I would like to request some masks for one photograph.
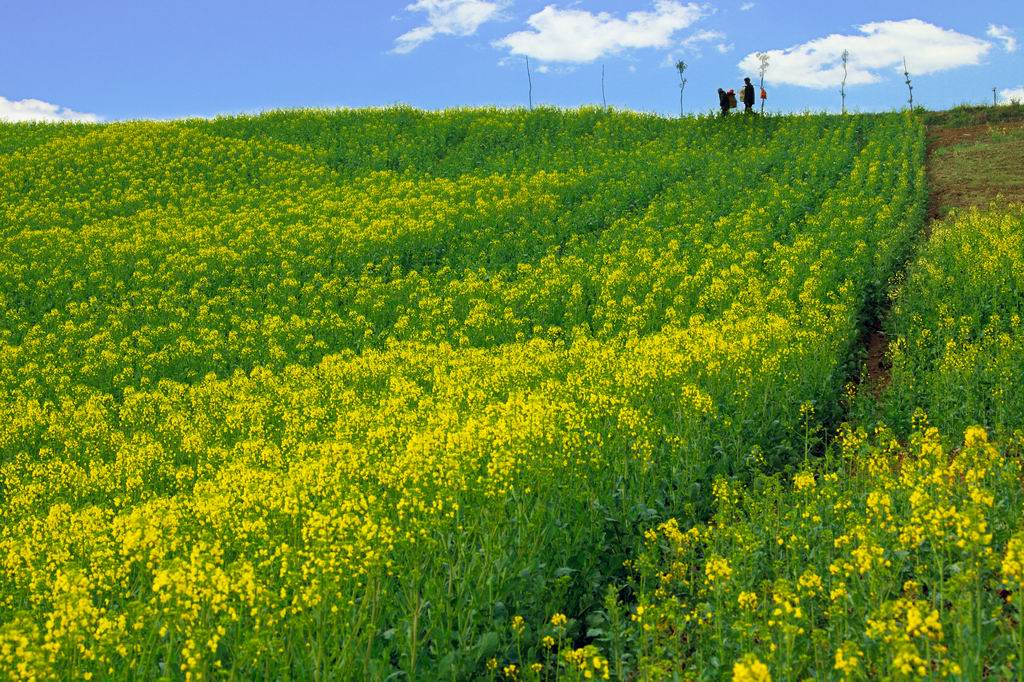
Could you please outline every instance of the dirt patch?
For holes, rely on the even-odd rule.
[[[954,209],[976,206],[985,207],[995,202],[1024,202],[1024,124],[1021,120],[1006,123],[978,125],[965,127],[933,127],[928,129],[928,146],[929,220],[941,219]]]
[[[1020,129],[1024,123],[1020,122],[1011,122],[1002,124],[987,124],[964,127],[930,127],[927,132],[929,154],[935,149],[942,147],[947,147],[959,144],[987,141],[995,135],[1012,133],[1015,129]]]
[[[865,382],[868,389],[876,399],[881,397],[882,392],[887,388],[891,380],[890,365],[888,355],[888,339],[881,329],[876,329],[869,332],[867,340],[866,378]]]

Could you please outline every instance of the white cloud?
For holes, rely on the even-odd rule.
[[[505,4],[505,0],[418,0],[405,8],[411,12],[427,12],[427,24],[413,29],[400,36],[396,40],[393,52],[400,54],[406,54],[413,51],[422,44],[440,35],[468,36],[474,34],[481,25],[498,17]]]
[[[1018,47],[1018,42],[1014,35],[1014,31],[1005,25],[1000,25],[990,24],[986,33],[989,36],[1002,42],[1005,50],[1009,53],[1017,52]]]
[[[495,46],[507,49],[510,53],[550,62],[586,63],[630,49],[669,47],[678,32],[690,26],[706,14],[705,9],[693,3],[683,4],[677,0],[655,0],[653,11],[635,11],[627,13],[624,19],[616,17],[607,12],[594,13],[577,9],[561,9],[551,4],[528,18],[530,29],[513,33],[495,42]]]
[[[700,30],[684,39],[680,44],[683,48],[690,49],[699,49],[699,44],[707,42],[720,41],[726,38],[725,34],[719,31],[713,30]]]
[[[749,11],[756,6],[756,2],[744,2],[740,7],[740,11],[744,12]]]
[[[1019,86],[1015,88],[1001,90],[999,94],[1001,101],[1006,103],[1013,102],[1024,103],[1024,86]]]
[[[839,85],[842,79],[841,55],[845,49],[850,53],[847,85],[869,84],[881,81],[885,72],[902,72],[903,57],[907,56],[911,75],[925,75],[964,66],[978,64],[993,46],[987,41],[940,27],[917,19],[868,23],[856,28],[864,35],[844,35],[834,34],[783,50],[768,51],[770,62],[767,78],[773,82],[813,88],[828,88]],[[759,63],[755,53],[746,56],[739,65],[741,70],[751,73],[758,71]]]
[[[10,100],[0,96],[0,121],[15,122],[38,121],[54,122],[65,121],[88,122],[98,122],[101,118],[94,114],[77,112],[61,106],[36,99]]]
[[[726,43],[720,43],[715,46],[715,48],[718,52],[722,54],[726,54],[732,51],[735,47],[734,43],[724,44]]]

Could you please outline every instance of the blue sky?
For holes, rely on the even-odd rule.
[[[770,110],[838,109],[838,53],[850,49],[849,107],[879,111],[901,106],[907,95],[895,62],[906,52],[918,102],[937,109],[964,102],[991,102],[993,85],[1008,93],[1024,86],[1024,2],[985,0],[966,2],[866,0],[846,3],[728,0],[692,3],[681,0],[403,0],[399,1],[123,0],[0,0],[0,117],[53,118],[93,115],[103,120],[200,116],[288,107],[376,106],[403,103],[425,108],[486,105],[515,106],[527,103],[526,57],[531,55],[535,103],[567,106],[601,103],[601,68],[603,64],[609,105],[668,114],[678,113],[678,77],[669,62],[683,58],[688,64],[685,109],[705,112],[717,104],[716,87],[738,87],[743,74],[752,74],[750,53],[773,50],[767,76]]]

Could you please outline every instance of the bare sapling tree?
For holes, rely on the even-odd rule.
[[[678,72],[680,80],[680,118],[684,116],[683,109],[683,96],[687,80],[684,76],[684,74],[688,66],[684,61],[681,60],[676,63],[676,68]]]
[[[904,64],[904,68],[905,82],[908,88],[909,98],[909,107],[912,112],[914,107],[913,98],[913,88],[912,83],[907,65],[906,58],[903,58]]]
[[[843,79],[841,84],[842,114],[846,115],[845,96],[845,87],[848,75],[849,50],[844,50],[842,54]]]
[[[533,107],[532,92],[532,76],[530,66],[530,62],[528,56],[524,59],[526,59],[526,66],[528,78],[529,94],[529,108],[532,112]]]
[[[602,65],[601,86],[603,107],[607,110],[607,103],[605,91],[605,66],[603,63]]]
[[[765,52],[758,52],[756,55],[760,64],[759,70],[760,80],[759,86],[762,93],[765,92],[764,88],[765,76],[768,69],[770,60],[769,55]],[[765,103],[765,99],[762,95],[760,112],[763,116]]]

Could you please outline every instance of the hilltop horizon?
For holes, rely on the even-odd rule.
[[[586,104],[575,106],[564,106],[545,104],[535,105],[532,109],[527,106],[515,105],[504,106],[486,105],[449,106],[441,108],[425,108],[406,103],[389,104],[358,107],[284,107],[254,111],[218,113],[207,116],[192,115],[169,118],[130,118],[111,120],[51,120],[7,121],[0,118],[0,126],[39,125],[105,126],[134,123],[167,123],[240,119],[253,119],[278,115],[314,113],[341,113],[407,111],[430,115],[443,115],[447,113],[462,112],[526,113],[547,111],[565,113],[588,111],[602,111],[613,114],[660,118],[666,120],[693,120],[719,117],[718,109],[688,112],[683,115],[633,109],[625,107]],[[965,111],[971,112],[1016,110],[1024,108],[1024,103],[1012,101],[997,106],[965,102],[940,109],[932,109],[915,105],[914,112],[922,114],[943,114]],[[776,112],[769,111],[755,115],[769,117],[836,116],[844,115],[841,111],[826,109],[818,110],[807,109],[800,111]],[[904,112],[909,109],[905,106],[873,111],[867,111],[850,108],[845,115],[882,115]]]
[[[428,110],[462,106],[513,106],[533,103],[565,107],[603,104],[671,116],[679,111],[678,60],[688,63],[683,111],[694,114],[714,108],[717,87],[737,88],[745,75],[759,82],[757,52],[769,55],[767,109],[777,113],[840,109],[841,51],[850,50],[846,102],[851,111],[890,111],[906,100],[902,60],[906,56],[918,103],[935,110],[965,102],[978,104],[1024,97],[1019,31],[1024,21],[1024,7],[982,0],[969,7],[917,0],[901,3],[898,11],[878,0],[810,12],[804,2],[641,0],[596,0],[555,4],[542,0],[391,0],[381,3],[332,6],[310,0],[289,4],[223,2],[212,8],[189,0],[169,8],[117,1],[90,8],[60,0],[0,9],[0,58],[20,66],[0,79],[0,120],[154,120],[241,114],[285,108],[385,106],[402,102]]]

